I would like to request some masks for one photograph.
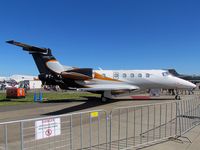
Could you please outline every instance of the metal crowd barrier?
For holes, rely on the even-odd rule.
[[[148,144],[149,143],[158,141],[172,137],[176,136],[177,132],[177,120],[178,122],[176,115],[176,102],[172,102],[170,103],[164,103],[148,105],[135,106],[131,107],[123,107],[115,109],[111,112],[110,129],[110,149],[127,149],[133,147],[137,147]]]
[[[200,123],[200,97],[195,98],[190,100],[185,100],[177,102],[177,117],[179,121],[179,126],[178,124],[179,129],[179,133],[178,131],[177,136],[181,136],[188,132],[191,129]]]
[[[107,113],[103,110],[96,110],[92,111],[70,114],[51,117],[47,117],[32,119],[17,121],[2,123],[0,125],[0,150],[15,150],[19,149],[24,150],[47,150],[53,149],[51,150],[58,149],[85,149],[100,148],[107,149],[108,138],[107,137]]]
[[[165,140],[171,137],[176,138],[182,137],[191,129],[200,123],[200,97],[196,97],[195,99],[175,101],[172,102],[135,106],[115,108],[109,114],[104,110],[99,110],[76,113],[49,117],[44,117],[33,119],[24,120],[0,123],[0,150],[15,150],[19,149],[24,150],[43,150],[50,149],[54,150],[56,149],[63,150],[98,149],[106,150],[125,149],[130,149],[134,147],[139,148],[147,145]]]

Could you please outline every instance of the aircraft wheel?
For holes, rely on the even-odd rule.
[[[108,98],[107,98],[103,96],[101,98],[101,102],[104,103],[108,102]]]
[[[176,95],[175,98],[177,100],[181,100],[181,99],[180,95]]]

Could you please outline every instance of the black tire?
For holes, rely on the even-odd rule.
[[[177,100],[181,100],[181,99],[180,95],[176,95],[175,98]]]
[[[102,95],[101,98],[101,102],[103,103],[107,103],[109,99],[105,97]]]

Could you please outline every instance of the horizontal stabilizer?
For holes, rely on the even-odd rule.
[[[23,48],[23,50],[28,51],[30,52],[28,53],[39,53],[46,54],[51,50],[46,48],[41,48],[37,47],[22,43],[14,41],[15,40],[9,40],[11,41],[6,41],[7,43],[15,45]]]
[[[11,41],[6,41],[7,43],[18,46],[23,48],[24,51],[27,51],[32,55],[35,62],[40,73],[41,74],[50,74],[54,71],[53,73],[57,72],[57,70],[61,70],[64,71],[64,70],[61,64],[57,61],[58,62],[54,63],[55,64],[49,63],[49,66],[50,68],[47,67],[48,62],[50,62],[53,60],[55,62],[56,58],[52,55],[51,50],[46,48],[41,48],[33,46],[19,42],[13,41],[15,40],[9,40]],[[52,68],[53,70],[51,70]]]

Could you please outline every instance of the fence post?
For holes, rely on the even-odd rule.
[[[176,132],[176,136],[181,136],[181,129],[182,131],[181,122],[181,117],[180,119],[181,115],[179,107],[179,102],[176,102]],[[177,121],[177,117],[179,117],[179,127],[180,135],[177,135],[178,133],[177,132],[178,128],[177,130],[178,126]]]
[[[162,115],[162,104],[160,104],[160,112],[159,125],[159,139],[161,139],[161,133],[162,131],[161,129],[162,125],[161,127]]]
[[[9,149],[8,148],[8,141],[7,128],[7,124],[5,124],[4,127],[4,132],[5,136],[4,134],[5,140],[5,150]]]
[[[126,117],[126,147],[127,149],[128,141],[128,131],[129,125],[128,127],[129,117],[128,119],[129,113],[129,109],[127,107],[127,111],[126,114],[127,112]]]
[[[175,107],[176,111],[175,122],[175,134],[177,137],[177,113],[178,109],[177,106],[178,108],[177,104],[178,105],[176,101],[175,106],[176,104],[176,109]]]
[[[108,132],[108,127],[109,129],[108,124],[109,119],[110,119],[108,114],[106,110],[105,112],[106,118],[106,150],[107,150],[108,146],[108,142],[109,144],[108,139],[109,133]]]
[[[72,120],[73,122],[72,118],[72,115],[70,115],[70,149],[72,150],[73,148],[73,127]]]
[[[136,123],[136,110],[134,106],[134,136],[133,134],[134,138],[133,136],[134,143],[133,143],[135,147],[135,138],[136,132],[135,134],[136,130],[136,126],[135,128],[136,124],[135,121]]]
[[[83,141],[83,135],[82,122],[83,122],[82,119],[82,112],[80,115],[80,142],[81,150],[83,148],[83,144],[82,139]]]
[[[20,122],[20,127],[21,139],[21,150],[25,149],[24,148],[24,144],[23,146],[24,143],[23,138],[23,122]]]
[[[109,150],[111,150],[112,146],[112,110],[110,114],[109,113],[110,125],[110,141]]]
[[[119,111],[118,116],[119,114],[118,119],[119,119],[118,122],[118,150],[120,149],[120,141],[121,133],[120,135],[121,131],[121,125],[120,127],[121,123],[121,108],[120,110],[119,108],[118,113]]]
[[[100,115],[98,115],[98,148],[99,150],[100,138]],[[106,134],[107,136],[107,133]]]
[[[140,120],[141,118],[140,122],[141,120],[140,125],[140,144],[142,144],[142,140],[143,128],[142,129],[143,121],[143,107],[142,106],[140,107],[141,113],[140,111],[141,115],[141,116]]]
[[[154,115],[153,126],[154,131],[153,129],[153,140],[155,140],[155,129],[156,117],[156,107],[154,103],[154,112],[153,110]]]
[[[148,115],[147,122],[147,132],[148,130],[147,135],[147,142],[149,142],[149,128],[150,124],[149,117],[150,119],[149,114],[149,107],[151,106],[147,106],[147,111]]]

